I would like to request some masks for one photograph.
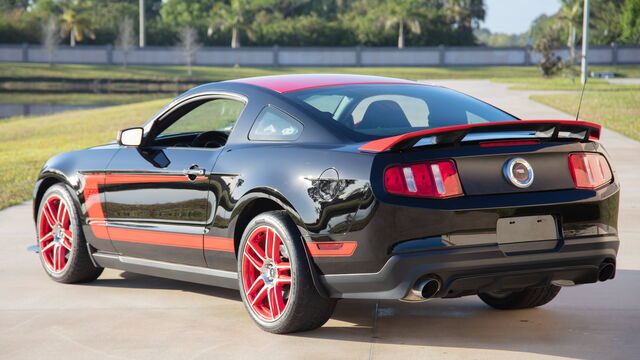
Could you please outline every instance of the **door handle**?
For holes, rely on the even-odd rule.
[[[183,174],[188,177],[189,177],[190,180],[195,180],[196,177],[205,175],[205,169],[199,168],[198,165],[193,165],[189,168],[183,170]]]

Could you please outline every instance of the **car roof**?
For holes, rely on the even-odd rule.
[[[245,78],[226,81],[254,85],[269,89],[281,93],[291,92],[299,90],[330,86],[364,84],[404,84],[425,85],[409,80],[377,76],[344,74],[290,74],[288,75],[279,75],[255,77]]]

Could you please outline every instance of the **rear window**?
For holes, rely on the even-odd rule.
[[[390,85],[375,84],[347,85],[309,89],[291,92],[284,95],[304,103],[334,121],[356,132],[377,137],[386,137],[420,130],[451,126],[489,122],[512,121],[518,119],[490,105],[476,99],[449,89],[434,86],[394,84]]]

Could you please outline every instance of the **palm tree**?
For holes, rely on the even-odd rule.
[[[70,36],[70,46],[73,47],[76,45],[76,41],[82,41],[85,35],[90,37],[91,39],[95,39],[95,35],[92,30],[90,18],[86,16],[87,7],[82,4],[78,1],[67,1],[63,3],[64,9],[61,19],[62,23],[61,31],[63,36]]]
[[[247,0],[231,0],[229,4],[220,3],[216,3],[212,10],[212,22],[208,30],[208,35],[211,36],[216,30],[225,31],[231,30],[231,48],[240,48],[240,32],[244,31],[251,40],[255,40],[255,35],[248,25],[247,17],[250,9]]]
[[[398,32],[398,37],[397,48],[404,48],[405,42],[405,25],[413,34],[420,34],[421,30],[418,13],[419,5],[416,0],[393,0],[387,2],[382,8],[383,14],[380,19],[381,22],[386,30],[388,30],[397,26]]]
[[[483,20],[485,16],[484,0],[448,0],[443,5],[444,14],[454,25],[457,29],[468,36],[473,36],[473,28],[477,25],[479,20]]]
[[[561,0],[562,6],[558,16],[559,20],[567,25],[568,31],[567,46],[569,49],[570,61],[571,65],[575,64],[576,58],[575,48],[576,44],[576,29],[580,27],[582,16],[582,6],[583,0]]]

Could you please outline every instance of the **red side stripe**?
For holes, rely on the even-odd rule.
[[[205,236],[204,239],[204,250],[211,250],[229,252],[235,252],[234,239],[221,237]]]
[[[85,174],[84,196],[88,214],[90,227],[95,236],[102,239],[160,245],[211,250],[229,252],[234,252],[234,241],[230,238],[207,236],[194,235],[158,232],[154,231],[138,230],[111,227],[107,227],[99,193],[98,185],[108,183],[157,182],[186,181],[188,177],[174,176],[125,175]]]
[[[346,241],[342,242],[306,242],[310,254],[314,257],[347,257],[353,255],[357,247],[357,242],[353,241]],[[343,246],[338,246],[340,244]],[[322,246],[327,245],[329,246]]]
[[[132,242],[145,244],[189,248],[211,250],[230,252],[234,252],[234,244],[233,239],[220,237],[204,236],[204,238],[200,235],[183,234],[131,229],[113,227],[109,227],[109,232],[111,239],[115,241]]]

